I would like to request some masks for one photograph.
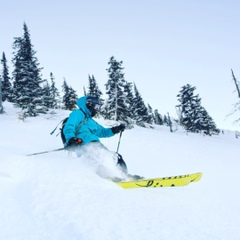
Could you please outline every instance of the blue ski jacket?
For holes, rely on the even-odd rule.
[[[66,141],[65,145],[67,145],[70,138],[74,137],[83,139],[83,144],[86,144],[95,141],[100,142],[99,138],[103,138],[110,137],[114,136],[114,134],[111,129],[112,128],[105,128],[92,119],[91,114],[91,112],[87,107],[85,103],[88,96],[85,96],[78,99],[77,102],[78,109],[71,112],[63,130],[64,136],[65,134]]]

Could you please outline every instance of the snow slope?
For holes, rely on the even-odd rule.
[[[156,127],[156,129],[147,129],[136,127],[123,133],[120,147],[120,151],[128,165],[129,172],[149,177],[160,177],[183,174],[201,171],[203,176],[201,181],[179,188],[136,189],[126,190],[109,181],[102,179],[96,175],[88,162],[62,151],[29,157],[25,154],[49,150],[62,147],[60,137],[56,137],[49,134],[61,119],[69,114],[65,111],[58,111],[54,114],[43,115],[36,118],[28,118],[25,122],[17,121],[17,109],[13,109],[10,104],[5,103],[5,114],[0,116],[0,131],[1,135],[0,146],[0,240],[115,240],[168,239],[223,240],[227,239],[236,240],[240,239],[240,189],[238,185],[240,181],[239,171],[240,163],[238,155],[240,140],[234,137],[234,133],[225,131],[224,135],[209,137],[193,134],[186,135],[182,130],[171,134],[166,127]],[[119,135],[102,141],[110,150],[116,150]],[[108,122],[97,120],[102,124],[106,126]]]

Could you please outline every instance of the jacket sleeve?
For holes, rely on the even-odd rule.
[[[100,138],[105,138],[114,136],[114,134],[111,129],[112,128],[105,128],[96,122],[97,126],[97,128],[96,135]]]
[[[80,122],[84,121],[85,117],[83,113],[79,110],[74,110],[69,116],[69,117],[64,127],[63,132],[65,136],[66,140],[66,145],[71,137],[76,137],[75,135],[78,125],[79,127]]]

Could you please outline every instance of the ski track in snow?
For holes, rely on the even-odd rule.
[[[236,240],[240,239],[239,223],[240,217],[239,160],[239,140],[234,137],[234,133],[226,131],[224,135],[205,137],[195,134],[187,134],[180,130],[172,134],[166,127],[157,127],[153,130],[136,127],[123,133],[120,145],[120,151],[128,165],[129,172],[149,177],[162,177],[196,172],[201,171],[203,175],[202,179],[185,187],[176,188],[134,189],[129,190],[123,189],[112,182],[101,178],[95,174],[90,164],[64,151],[28,157],[25,154],[58,148],[62,146],[60,138],[49,134],[59,121],[68,115],[68,111],[57,111],[56,115],[45,115],[35,118],[29,118],[24,122],[17,121],[16,111],[9,103],[5,107],[6,114],[0,116],[0,130],[1,134],[0,147],[1,151],[0,170],[0,239],[7,240],[93,240],[97,239],[107,240],[176,239],[187,240],[191,239],[204,240]],[[101,141],[111,150],[116,150],[119,135]],[[101,124],[109,124],[100,119]]]

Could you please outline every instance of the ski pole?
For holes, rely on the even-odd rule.
[[[121,139],[122,133],[124,131],[121,131],[120,134],[118,144],[116,153],[118,153]]]
[[[67,148],[60,148],[58,149],[46,151],[35,153],[29,154],[25,156],[30,156],[44,154],[52,152],[54,152],[64,150]]]

